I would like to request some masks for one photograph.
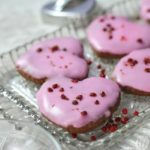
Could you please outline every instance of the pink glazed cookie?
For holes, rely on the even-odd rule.
[[[88,40],[93,48],[97,53],[98,54],[103,57],[120,57],[125,55],[131,52],[136,49],[138,50],[139,49],[146,48],[150,47],[150,37],[149,39],[150,31],[150,27],[147,25],[134,23],[125,18],[121,17],[107,16],[101,16],[103,17],[99,17],[92,22],[87,29],[87,32]]]
[[[42,114],[52,122],[61,127],[67,130],[72,133],[79,133],[86,132],[104,124],[112,114],[117,108],[120,102],[120,88],[114,81],[103,78],[97,77],[88,78],[82,81],[77,81],[62,77],[59,78],[53,78],[53,80],[49,80],[44,83],[36,95],[37,100],[39,108]]]
[[[144,49],[146,50],[136,51],[135,51],[126,56],[122,58],[116,66],[116,67],[113,73],[113,79],[115,79],[121,86],[124,89],[135,94],[142,95],[150,95],[150,49]]]
[[[34,44],[27,52],[18,59],[16,63],[16,67],[19,73],[24,77],[36,83],[42,83],[46,80],[53,77],[58,76],[65,76],[74,79],[82,79],[86,77],[88,73],[88,69],[87,62],[82,58],[83,54],[83,49],[81,43],[77,40],[73,38],[56,38],[54,39]]]
[[[149,22],[150,22],[150,0],[142,0],[141,3],[141,17],[145,20]]]

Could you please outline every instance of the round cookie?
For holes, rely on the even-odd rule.
[[[52,122],[61,127],[67,130],[72,133],[79,133],[86,132],[104,124],[111,116],[112,114],[117,108],[120,102],[120,89],[118,85],[114,82],[105,78],[97,77],[88,78],[82,81],[78,81],[69,79],[67,78],[61,77],[59,78],[53,78],[53,80],[49,80],[42,85],[36,96],[39,108],[42,114]]]
[[[121,17],[107,16],[101,16],[103,17],[99,17],[92,22],[88,27],[87,30],[87,34],[88,40],[92,47],[97,53],[99,55],[103,57],[120,57],[125,55],[131,52],[136,49],[138,50],[139,49],[146,48],[150,47],[150,37],[149,39],[150,32],[150,28],[147,24],[142,24],[134,23],[125,18]]]
[[[122,58],[116,66],[112,76],[113,76],[113,79],[116,80],[121,87],[129,92],[139,95],[150,95],[150,49],[146,49],[144,50],[139,51],[135,51],[126,56]]]
[[[142,0],[141,3],[141,17],[145,20],[149,22],[150,22],[150,1],[148,0]]]
[[[81,45],[79,41],[72,38],[56,38],[58,39],[54,39],[47,41],[46,41],[39,43],[34,44],[27,52],[18,59],[16,63],[16,67],[19,73],[24,77],[36,83],[42,83],[47,79],[57,76],[65,76],[74,79],[82,79],[86,77],[88,73],[88,66],[86,61],[82,58],[83,54],[83,50]]]

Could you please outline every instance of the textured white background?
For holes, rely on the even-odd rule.
[[[56,26],[48,24],[43,23],[41,18],[41,14],[40,12],[41,8],[45,3],[51,1],[49,0],[0,0],[0,53],[6,52],[10,49],[15,48],[16,46],[26,42],[27,41],[41,35],[44,35],[44,33],[47,33],[57,28]],[[98,0],[101,2],[107,5],[107,4],[112,2],[112,0]]]

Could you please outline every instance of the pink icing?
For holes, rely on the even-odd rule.
[[[36,96],[40,110],[48,119],[57,124],[63,127],[67,127],[71,125],[74,127],[79,128],[84,126],[92,121],[96,121],[102,117],[110,117],[111,113],[110,114],[109,108],[113,106],[117,103],[119,96],[120,90],[117,84],[114,82],[110,80],[104,78],[96,77],[91,77],[93,78],[88,78],[82,81],[76,82],[72,82],[70,79],[66,78],[54,78],[53,80],[49,80],[42,85]],[[57,88],[53,88],[57,83],[58,87]],[[64,92],[60,91],[61,88],[63,88]],[[61,95],[63,94],[64,96]]]
[[[141,5],[141,17],[145,20],[150,20],[150,1],[148,0],[142,0]]]
[[[52,48],[50,47],[58,46],[59,48],[59,50],[65,51],[65,49],[67,53],[68,52],[72,54],[74,54],[78,56],[81,56],[82,58],[83,54],[83,47],[82,43],[78,40],[72,37],[59,37],[55,38],[52,39],[48,40],[47,40],[40,42],[35,43],[29,50],[30,52],[30,50],[33,51],[37,50],[38,48],[47,49]]]
[[[146,50],[139,51],[135,51],[131,53],[125,57],[122,58],[116,66],[115,71],[114,69],[113,77],[116,78],[117,81],[120,85],[125,86],[131,87],[138,90],[146,92],[150,92],[150,56],[150,49],[144,49]]]
[[[86,77],[88,72],[88,68],[87,63],[84,59],[78,56],[82,56],[83,50],[81,49],[81,45],[79,42],[72,38],[63,38],[61,39],[54,39],[48,42],[49,41],[47,41],[33,45],[24,55],[20,57],[16,63],[16,66],[21,70],[22,70],[33,77],[37,79],[45,78],[45,77],[49,78],[57,76],[64,76],[77,79],[82,79]],[[68,50],[64,51],[60,49],[65,48]]]
[[[87,33],[88,39],[90,43],[97,52],[101,52],[106,53],[121,55],[130,53],[131,52],[136,49],[140,49],[149,47],[150,45],[150,37],[149,39],[150,32],[150,28],[149,26],[144,24],[140,24],[134,23],[126,19],[127,18],[108,16],[101,16],[103,17],[99,17],[92,22],[87,29]]]

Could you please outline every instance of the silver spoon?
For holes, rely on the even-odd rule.
[[[68,22],[69,21],[76,20],[77,18],[86,17],[91,13],[94,8],[95,4],[95,0],[56,0],[58,1],[53,1],[45,5],[42,9],[42,13],[44,20],[45,21],[47,22],[60,24],[60,25]]]

